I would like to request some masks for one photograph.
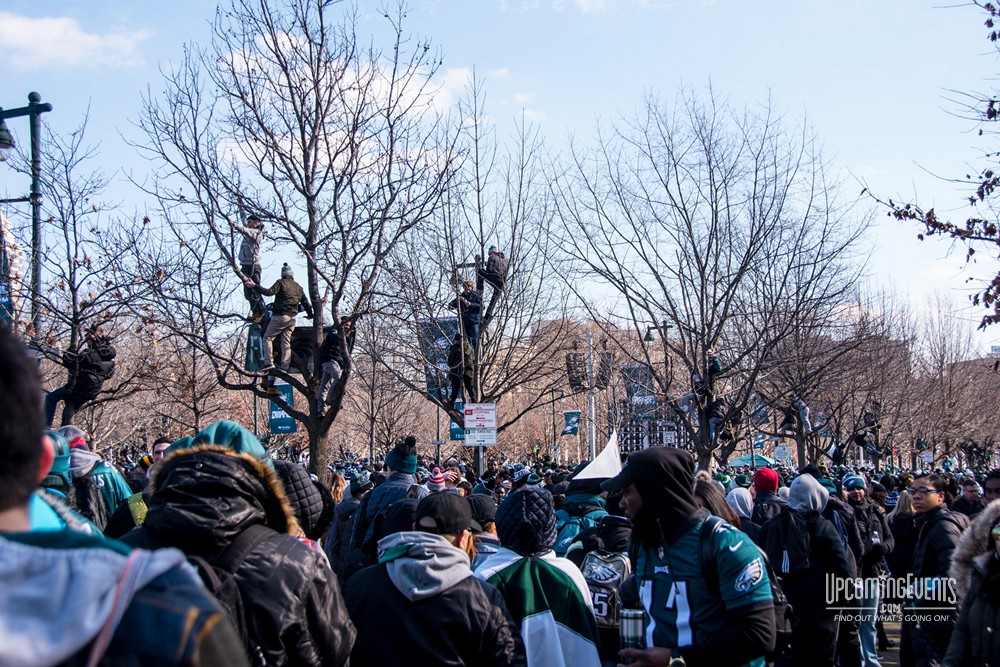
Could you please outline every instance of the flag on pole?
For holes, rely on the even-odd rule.
[[[581,411],[564,411],[563,413],[565,420],[565,426],[559,436],[572,435],[578,435],[579,422],[581,414]]]
[[[607,445],[595,459],[576,475],[574,479],[603,479],[615,477],[622,469],[617,433],[613,431]]]

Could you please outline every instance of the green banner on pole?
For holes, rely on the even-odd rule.
[[[563,430],[560,434],[560,436],[571,435],[578,435],[579,423],[581,412],[579,411],[564,411],[563,413],[565,420],[565,426]]]
[[[270,400],[270,430],[272,434],[284,434],[295,433],[297,430],[297,424],[296,420],[288,415],[276,402]],[[280,391],[285,402],[290,406],[294,406],[294,400],[293,389],[291,385],[284,382],[276,381],[274,386]]]
[[[460,426],[452,420],[449,421],[449,428],[450,440],[455,441],[465,441],[465,432],[462,426]],[[455,409],[460,412],[463,412],[464,408],[464,401],[460,400],[456,400]]]

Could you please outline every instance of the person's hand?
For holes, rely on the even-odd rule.
[[[244,281],[244,284],[248,287],[252,288],[256,286],[253,280],[249,280]]]
[[[672,654],[669,648],[654,647],[646,649],[623,649],[619,651],[619,659],[630,659],[634,661],[630,664],[634,667],[668,667]],[[621,662],[618,667],[628,667]]]

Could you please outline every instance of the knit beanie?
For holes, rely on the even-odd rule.
[[[764,467],[757,470],[753,478],[753,484],[754,488],[757,493],[767,492],[776,493],[779,485],[779,477],[777,472],[773,469]]]
[[[410,435],[405,438],[403,442],[399,443],[386,455],[385,462],[386,466],[396,471],[410,474],[414,474],[417,467],[416,440],[414,436]]]
[[[70,448],[79,448],[89,450],[89,447],[86,441],[86,434],[79,427],[68,425],[58,429],[57,432],[63,436],[68,443]]]
[[[218,445],[226,447],[237,453],[244,453],[265,462],[273,467],[267,451],[252,432],[236,422],[224,420],[213,423],[201,431],[188,442],[183,439],[174,442],[167,449],[165,453],[171,453],[179,449],[194,447],[205,444]]]
[[[282,278],[293,278],[294,274],[292,269],[287,263],[283,263],[281,270],[281,274],[280,274]]]
[[[540,555],[552,549],[555,544],[557,535],[553,496],[545,489],[525,488],[516,491],[507,496],[496,511],[495,523],[501,544],[522,556],[531,557]]]
[[[747,489],[751,486],[751,482],[747,475],[741,473],[736,475],[733,480],[733,488],[740,488]]]
[[[427,487],[430,492],[439,492],[445,490],[446,486],[446,481],[444,475],[439,468],[435,467],[427,481]]]
[[[842,484],[845,489],[866,489],[866,483],[863,477],[859,475],[848,475],[843,479]]]
[[[43,480],[41,486],[48,488],[61,486],[68,487],[72,485],[70,472],[71,448],[65,437],[57,431],[48,431],[46,434],[53,443],[55,455],[54,461],[47,475]]]
[[[352,476],[350,483],[350,494],[355,497],[362,492],[366,490],[370,490],[374,485],[367,471],[362,470]]]

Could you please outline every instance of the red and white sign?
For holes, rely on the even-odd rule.
[[[473,429],[496,429],[496,406],[492,403],[472,403],[464,405],[464,426],[466,430]]]

